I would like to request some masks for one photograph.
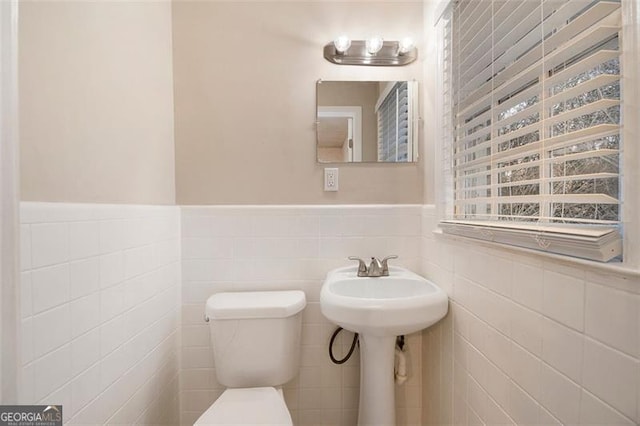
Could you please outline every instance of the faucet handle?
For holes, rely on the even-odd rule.
[[[358,271],[357,275],[360,277],[364,276],[368,276],[368,269],[365,263],[362,259],[355,256],[349,256],[348,259],[351,260],[355,260],[359,262],[358,267]]]
[[[389,274],[388,264],[388,260],[395,259],[399,258],[398,257],[397,255],[390,255],[386,257],[381,261],[382,267],[382,275],[384,276],[388,276]]]

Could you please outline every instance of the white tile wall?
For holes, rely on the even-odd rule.
[[[207,327],[203,321],[204,303],[212,293],[229,290],[303,289],[308,303],[303,316],[303,341],[301,367],[299,377],[285,387],[285,396],[296,425],[355,425],[357,416],[359,368],[357,355],[342,366],[332,365],[327,353],[329,338],[335,327],[322,317],[319,305],[319,290],[326,274],[332,268],[349,264],[347,257],[352,254],[363,258],[396,254],[401,257],[394,263],[414,269],[419,266],[421,206],[219,206],[215,207],[182,207],[183,282],[181,399],[182,403],[182,424],[189,425],[212,403],[223,389],[216,381]],[[409,338],[409,365],[411,377],[403,387],[398,387],[398,425],[419,425],[421,412],[421,347],[419,334]],[[351,335],[341,339],[341,348],[346,354]]]
[[[297,425],[353,425],[357,415],[359,368],[357,357],[342,366],[332,365],[327,356],[328,339],[335,328],[319,312],[319,290],[327,270],[349,263],[345,257],[399,254],[397,264],[421,271],[448,292],[451,299],[450,315],[435,326],[409,338],[409,382],[397,390],[398,424],[637,424],[640,420],[640,283],[637,276],[617,275],[551,262],[546,259],[433,236],[435,220],[432,206],[278,206],[162,207],[21,203],[21,268],[22,367],[19,399],[24,403],[64,403],[66,421],[72,424],[192,423],[223,390],[216,380],[207,326],[202,322],[204,301],[213,293],[226,290],[304,289],[308,302],[303,318],[303,343],[300,375],[285,388],[285,396]],[[347,351],[351,335],[339,338],[339,349]]]
[[[178,207],[122,206],[37,203],[21,203],[21,234],[22,278],[21,305],[22,369],[19,396],[21,403],[64,404],[65,424],[178,424],[178,405],[180,281],[180,212]]]
[[[616,274],[549,260],[541,256],[520,254],[493,246],[433,235],[436,225],[434,206],[424,206],[421,272],[449,292],[451,313],[445,320],[423,333],[423,424],[453,424],[535,424],[632,425],[640,422],[640,276]]]

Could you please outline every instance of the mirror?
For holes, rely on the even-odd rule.
[[[417,81],[325,81],[319,80],[316,85],[317,103],[317,161],[321,163],[379,162],[405,163],[418,161],[418,104]]]

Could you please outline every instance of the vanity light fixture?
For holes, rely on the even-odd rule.
[[[399,41],[384,41],[382,37],[376,36],[366,40],[351,40],[345,35],[341,35],[332,42],[325,45],[323,50],[325,59],[333,63],[341,65],[393,66],[400,66],[409,64],[417,59],[417,49],[412,39],[407,37]]]

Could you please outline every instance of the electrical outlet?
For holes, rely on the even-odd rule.
[[[338,191],[339,186],[338,177],[338,168],[324,168],[324,191]]]

